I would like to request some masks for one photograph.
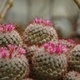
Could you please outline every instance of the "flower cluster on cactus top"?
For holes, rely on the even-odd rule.
[[[67,52],[68,50],[66,46],[66,45],[60,43],[48,42],[49,43],[45,43],[44,46],[45,51],[49,52],[51,54],[61,54]]]
[[[15,28],[13,24],[4,24],[6,25],[1,24],[0,27],[0,31],[4,32],[5,34],[8,30],[10,32],[14,30]]]
[[[46,26],[52,26],[52,22],[49,20],[45,20],[41,18],[40,19],[36,18],[33,20],[33,23],[40,24],[44,24]]]
[[[0,58],[4,58],[9,57],[10,58],[14,57],[19,56],[26,53],[25,49],[21,48],[22,47],[18,47],[14,45],[9,44],[11,45],[8,45],[8,47],[0,47]]]

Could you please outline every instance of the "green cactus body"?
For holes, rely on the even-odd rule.
[[[1,29],[5,28],[6,30],[4,31],[5,30],[1,31],[0,32],[0,46],[6,46],[10,44],[13,44],[18,46],[22,46],[23,44],[23,42],[19,34],[16,30],[9,30],[11,31],[7,30],[7,29],[8,24],[9,25],[9,28],[13,26],[14,25],[9,24],[8,23],[5,27],[4,25],[2,28],[0,24],[0,30]]]
[[[74,71],[71,71],[67,73],[66,74],[64,78],[64,80],[80,80],[80,74],[79,73]]]
[[[71,70],[75,70],[79,72],[80,72],[80,45],[76,45],[70,52],[69,57],[69,66]]]
[[[37,54],[32,57],[32,67],[31,65],[32,69],[31,67],[32,71],[32,75],[35,79],[36,76],[36,79],[43,80],[58,80],[62,79],[62,77],[66,71],[67,69],[67,59],[66,55],[61,53],[59,54],[55,53],[51,54],[48,52],[43,49],[45,48],[41,48],[40,50],[35,53]]]
[[[15,48],[11,47],[10,46],[9,50],[5,49],[5,47],[1,47],[3,48],[0,48],[0,80],[22,80],[26,75],[28,78],[29,72],[29,67],[28,60],[22,53],[22,51],[24,51],[22,48],[13,50]]]
[[[39,48],[38,47],[34,45],[35,46],[31,46],[27,48],[26,57],[30,58],[34,56],[36,52],[36,50],[37,52]]]
[[[30,25],[29,24],[25,30],[24,35],[24,39],[25,43],[27,43],[29,45],[41,45],[49,41],[54,41],[58,40],[58,37],[56,31],[53,27],[53,26],[47,24],[47,25],[43,23],[45,22],[36,23],[38,22],[32,22]],[[45,21],[46,23],[46,20]]]
[[[3,59],[0,59],[0,80],[19,80],[23,78],[24,76],[29,74],[29,69],[28,60],[24,57],[26,56],[23,56],[19,57],[21,58],[17,57],[11,59],[7,58]],[[26,73],[27,73],[27,74],[26,75]]]

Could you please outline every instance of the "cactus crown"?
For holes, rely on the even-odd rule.
[[[4,32],[5,33],[9,31],[10,32],[14,30],[15,28],[13,24],[4,24],[6,25],[1,24],[0,27],[0,31]]]
[[[52,22],[48,20],[45,20],[41,18],[40,19],[36,18],[33,20],[33,23],[38,24],[42,24],[46,26],[52,26]]]
[[[18,56],[20,57],[21,55],[26,53],[25,49],[24,49],[20,47],[15,46],[10,44],[10,45],[7,46],[9,47],[0,47],[0,58],[7,58],[5,57],[12,58]]]
[[[61,54],[67,52],[68,49],[67,48],[65,45],[60,43],[48,42],[49,43],[45,43],[44,46],[45,51],[49,52],[51,54],[55,54],[53,53],[57,54]]]

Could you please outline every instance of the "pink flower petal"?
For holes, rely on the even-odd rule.
[[[22,48],[18,48],[19,55],[20,54],[25,54],[26,52],[26,50]]]
[[[11,51],[14,51],[15,50],[17,46],[11,44],[9,45],[8,46]]]
[[[1,52],[1,54],[2,58],[6,58],[9,53],[6,49],[5,51]]]
[[[15,29],[15,27],[11,24],[7,24],[9,25],[5,25],[8,27],[8,31],[11,31]]]

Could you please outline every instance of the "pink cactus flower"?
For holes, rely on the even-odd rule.
[[[6,50],[5,50],[1,52],[1,56],[2,58],[6,58],[8,56],[9,52]]]
[[[0,50],[1,53],[3,51],[7,49],[5,47],[1,47]]]
[[[26,52],[26,50],[22,48],[18,48],[19,55],[20,54],[25,54]]]
[[[65,45],[58,43],[53,43],[55,42],[51,43],[53,42],[49,43],[51,42],[44,44],[44,49],[50,53],[51,54],[56,53],[57,54],[61,54],[67,52],[68,49],[67,48]]]
[[[17,46],[10,44],[9,46],[8,44],[9,50],[14,51],[17,47]]]
[[[9,25],[5,25],[8,27],[8,31],[10,31],[10,32],[16,28],[11,24],[7,24]]]
[[[3,26],[2,31],[4,33],[6,33],[8,29],[8,27]]]
[[[52,22],[48,20],[45,20],[41,18],[40,19],[36,18],[32,21],[35,23],[40,24],[41,23],[47,26],[52,26]]]
[[[52,26],[52,22],[48,20],[46,20],[46,25]]]
[[[36,18],[32,21],[35,23],[39,24],[40,22],[38,18]]]
[[[47,43],[45,43],[44,46],[45,49],[48,49],[49,44]]]
[[[16,28],[11,24],[6,24],[5,26],[4,24],[0,30],[5,33],[8,31],[10,32]]]

